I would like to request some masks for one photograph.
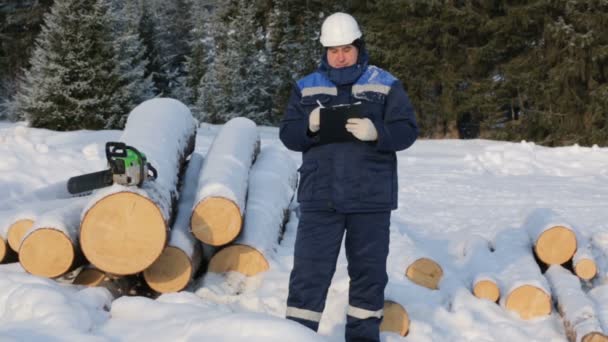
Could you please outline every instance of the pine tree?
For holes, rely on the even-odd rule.
[[[108,119],[121,114],[121,108],[115,105],[114,99],[115,91],[121,81],[115,61],[110,28],[110,19],[105,1],[99,0],[56,0],[49,14],[45,18],[45,23],[37,42],[31,61],[31,67],[26,73],[25,80],[16,97],[16,112],[28,120],[32,126],[63,130],[79,129],[83,128],[96,129],[104,128]]]
[[[120,128],[124,127],[128,113],[135,107],[142,102],[154,96],[154,90],[152,81],[150,76],[145,77],[146,69],[148,61],[144,59],[145,51],[141,40],[139,36],[139,25],[141,18],[140,8],[136,2],[129,2],[115,1],[113,10],[114,18],[113,32],[116,63],[118,65],[120,81],[114,97],[114,102],[120,109],[121,115],[111,117],[106,123],[106,127],[111,128]]]

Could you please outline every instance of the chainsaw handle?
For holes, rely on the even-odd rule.
[[[158,174],[157,170],[149,163],[147,163],[147,165],[149,176],[150,176],[154,179],[156,179]]]

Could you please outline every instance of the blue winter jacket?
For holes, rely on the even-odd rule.
[[[298,194],[301,210],[327,210],[345,213],[387,211],[397,209],[397,168],[396,151],[403,150],[412,145],[417,138],[418,132],[414,111],[408,96],[400,82],[388,72],[374,66],[368,66],[368,55],[364,48],[359,52],[358,63],[350,67],[337,69],[330,67],[325,55],[318,70],[297,81],[292,91],[287,108],[280,126],[280,139],[288,149],[303,152],[303,162],[299,169],[300,175]],[[343,104],[350,104],[361,101],[366,107],[365,115],[373,122],[378,133],[378,140],[373,142],[349,142],[318,145],[318,136],[308,131],[309,115],[320,103],[327,107]]]

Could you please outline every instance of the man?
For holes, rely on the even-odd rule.
[[[334,13],[323,21],[320,40],[325,49],[320,67],[313,73],[299,80],[293,90],[280,129],[280,138],[287,148],[303,153],[298,194],[301,212],[294,252],[294,267],[291,273],[286,317],[317,331],[325,304],[326,296],[336,265],[344,232],[346,236],[345,245],[350,283],[346,330],[346,341],[379,341],[379,327],[383,313],[384,291],[387,282],[386,265],[389,243],[390,212],[397,208],[397,164],[395,152],[410,147],[417,138],[418,131],[412,106],[402,84],[389,73],[377,67],[368,65],[368,56],[359,26],[353,17],[344,13]],[[351,141],[324,144],[319,138],[324,131],[320,124],[321,108],[359,103],[364,109],[363,118],[349,118],[344,128],[356,138]]]

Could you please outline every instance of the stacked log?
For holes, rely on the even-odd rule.
[[[392,332],[400,335],[401,336],[405,336],[408,334],[410,325],[410,319],[408,314],[404,307],[400,304],[390,300],[385,301],[383,310],[384,314],[380,327],[380,331],[385,332]]]
[[[259,152],[260,142],[259,134],[254,122],[241,116],[227,122],[214,139],[208,151],[199,177],[198,190],[193,209],[190,223],[192,233],[201,241],[208,245],[215,246],[221,246],[230,243],[240,234],[242,227],[249,172],[252,164]]]
[[[24,269],[32,274],[52,278],[59,277],[80,265],[82,261],[78,243],[80,216],[86,202],[85,199],[73,201],[66,205],[47,212],[39,217],[25,235],[20,245],[19,252],[19,261]]]
[[[396,277],[405,275],[412,283],[430,289],[435,290],[439,289],[439,284],[443,276],[443,270],[439,263],[425,250],[423,245],[419,241],[415,242],[406,234],[402,234],[400,240],[406,243],[396,249],[392,246],[389,252],[388,263],[387,265],[389,273],[394,273]]]
[[[248,276],[252,276],[265,271],[269,268],[269,257],[279,241],[287,216],[290,203],[294,195],[297,182],[297,168],[295,163],[286,152],[273,147],[265,147],[261,152],[253,165],[249,176],[248,193],[244,226],[240,235],[234,243],[222,249],[211,258],[208,270],[217,273],[236,271]]]
[[[577,250],[572,259],[572,266],[575,274],[582,279],[588,281],[595,277],[597,273],[597,266],[592,252],[592,248],[590,240],[585,236],[581,234],[577,234]]]
[[[500,297],[500,288],[498,284],[497,275],[498,271],[496,267],[497,262],[494,253],[492,253],[489,241],[479,236],[474,236],[465,243],[463,251],[464,261],[465,265],[464,268],[467,272],[468,279],[466,280],[470,285],[472,292],[477,298],[489,300],[496,303]]]
[[[552,293],[556,300],[559,312],[562,317],[568,339],[571,342],[593,342],[608,341],[608,337],[604,335],[593,304],[581,288],[580,280],[576,276],[572,275],[569,271],[558,265],[554,265],[549,268],[545,274],[551,285]]]
[[[190,215],[197,189],[194,185],[198,183],[198,178],[203,162],[202,154],[192,153],[182,183],[176,218],[171,230],[169,243],[160,256],[151,266],[144,271],[143,275],[146,282],[152,289],[160,293],[177,292],[183,290],[188,284],[199,267],[202,259],[200,242],[194,238],[190,231]]]
[[[498,277],[502,295],[500,299],[501,306],[518,314],[521,319],[531,319],[551,314],[552,308],[549,286],[534,258],[527,230],[519,229],[511,229],[500,232],[495,241],[495,257],[500,270]]]
[[[135,285],[135,279],[132,277],[114,277],[92,266],[83,267],[71,284],[89,287],[102,287],[107,289],[115,299],[124,295],[131,295],[132,290]]]
[[[577,235],[572,225],[567,222],[551,209],[545,208],[540,208],[534,210],[526,219],[524,223],[524,227],[527,231],[532,241],[534,247],[534,251],[539,260],[548,265],[560,265],[565,263],[571,259],[576,251],[577,247]]]
[[[126,275],[138,273],[149,267],[162,253],[167,242],[170,223],[173,219],[174,209],[178,194],[177,187],[182,165],[193,150],[196,131],[196,123],[187,107],[179,101],[166,98],[158,98],[146,101],[138,106],[130,113],[120,141],[134,147],[146,155],[147,159],[158,171],[158,178],[153,181],[145,181],[141,188],[127,187],[116,185],[99,191],[89,203],[81,222],[80,242],[84,255],[96,267],[111,274]]]

